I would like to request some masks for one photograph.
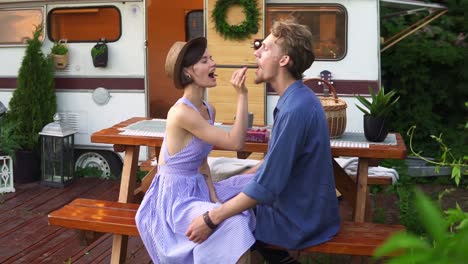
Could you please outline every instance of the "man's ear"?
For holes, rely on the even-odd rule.
[[[289,63],[293,63],[293,61],[289,58],[291,57],[287,55],[283,55],[279,61],[280,65],[281,66],[283,67],[288,65]]]

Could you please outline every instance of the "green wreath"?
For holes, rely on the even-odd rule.
[[[242,40],[248,38],[252,34],[258,33],[259,10],[257,8],[257,4],[256,0],[218,0],[213,10],[212,14],[212,18],[215,24],[216,31],[220,33],[224,38],[231,39]],[[243,11],[246,18],[241,25],[231,25],[226,22],[226,15],[227,11],[231,5],[239,5],[243,7]]]

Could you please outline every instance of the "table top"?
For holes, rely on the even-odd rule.
[[[101,143],[119,145],[134,145],[156,147],[160,147],[164,138],[160,137],[141,136],[129,135],[121,135],[122,129],[136,122],[144,120],[151,120],[151,118],[139,117],[134,117],[117,124],[109,128],[103,129],[92,134],[91,137],[91,142],[96,143]],[[399,133],[390,133],[395,135],[397,144],[395,145],[374,144],[370,143],[368,148],[345,146],[332,146],[331,149],[333,157],[344,156],[355,157],[376,158],[406,159],[406,147],[402,137]],[[256,152],[265,153],[268,147],[268,143],[246,142],[243,152]]]

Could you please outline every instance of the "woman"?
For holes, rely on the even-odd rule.
[[[166,72],[173,81],[176,88],[185,90],[183,95],[169,111],[167,118],[166,132],[159,157],[158,173],[147,191],[136,216],[137,226],[146,248],[155,263],[243,263],[247,259],[248,251],[255,241],[252,234],[256,221],[250,211],[246,211],[216,227],[210,220],[209,215],[205,215],[205,223],[213,229],[214,233],[203,243],[192,242],[187,238],[185,233],[192,219],[207,212],[240,192],[253,175],[235,176],[217,183],[213,183],[207,161],[207,156],[214,145],[227,150],[238,150],[243,147],[247,128],[247,90],[245,85],[246,67],[234,72],[230,81],[237,94],[237,117],[230,132],[213,126],[215,118],[215,109],[203,100],[206,88],[216,87],[216,65],[207,49],[206,38],[196,38],[186,42],[175,42],[166,57]]]

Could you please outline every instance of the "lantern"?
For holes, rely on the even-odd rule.
[[[56,113],[54,116],[54,122],[50,123],[44,127],[40,133],[41,137],[41,184],[53,187],[64,187],[73,182],[74,178],[74,134],[76,131],[66,123],[60,122],[60,116]]]
[[[15,192],[15,190],[13,186],[13,164],[12,160],[10,156],[2,156],[0,153],[0,194],[10,192]]]

